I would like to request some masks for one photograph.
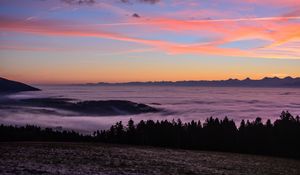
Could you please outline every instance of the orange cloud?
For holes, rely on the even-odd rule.
[[[298,52],[291,54],[290,53],[277,48],[272,51],[276,50],[276,54],[271,53],[273,47],[287,43],[291,41],[300,39],[300,24],[290,22],[288,19],[283,18],[265,18],[261,19],[257,18],[248,20],[244,19],[203,20],[195,21],[186,21],[171,19],[156,19],[148,22],[144,21],[140,21],[144,25],[148,25],[153,28],[157,28],[161,30],[169,30],[177,32],[189,30],[198,31],[208,31],[214,33],[218,33],[220,36],[213,41],[207,43],[185,44],[175,43],[159,40],[152,40],[130,37],[122,34],[102,31],[94,27],[82,25],[61,21],[27,21],[1,17],[0,22],[0,30],[46,35],[68,36],[87,37],[105,38],[114,40],[144,44],[171,54],[203,54],[229,56],[249,57],[268,58],[279,58],[300,59]],[[265,39],[273,41],[272,45],[267,47],[254,50],[242,50],[235,48],[221,48],[220,45],[230,42],[249,38],[252,39]],[[250,21],[256,21],[256,24],[246,23]],[[136,22],[139,26],[140,22]]]

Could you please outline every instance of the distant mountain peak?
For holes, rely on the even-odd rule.
[[[224,80],[227,81],[240,81],[237,79],[229,78],[228,80]]]
[[[276,80],[282,79],[276,76],[273,77],[265,77],[262,79],[278,79]]]
[[[290,76],[288,76],[283,79],[287,80],[290,80],[294,79]]]

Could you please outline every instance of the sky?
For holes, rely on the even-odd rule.
[[[300,76],[300,0],[294,0],[0,0],[0,77],[36,84],[53,84],[99,82],[157,81],[202,80],[219,80],[231,78],[243,79],[249,77],[253,79],[259,79],[267,76],[272,77]]]

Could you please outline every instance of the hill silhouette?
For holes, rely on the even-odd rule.
[[[77,113],[80,115],[87,115],[104,116],[125,115],[129,115],[145,113],[151,113],[160,112],[160,109],[158,109],[142,103],[137,103],[129,101],[123,100],[112,100],[100,101],[102,100],[94,101],[73,101],[73,99],[63,98],[39,98],[17,99],[11,99],[7,98],[0,101],[0,107],[8,107],[18,109],[18,107],[22,107],[26,106],[31,107],[40,107],[57,109],[69,111]]]
[[[136,82],[114,83],[107,83],[103,82],[95,83],[89,83],[84,85],[103,85],[101,86],[110,85],[118,85],[139,86],[145,85],[150,86],[193,86],[214,87],[292,87],[299,88],[300,86],[300,77],[296,78],[289,77],[281,78],[275,77],[269,78],[271,77],[265,77],[265,78],[258,80],[253,80],[249,78],[247,78],[243,80],[233,79],[223,80],[201,81],[156,81],[140,82]]]
[[[30,86],[20,82],[10,80],[0,77],[0,93],[11,93],[25,91],[36,91],[40,90],[40,89]]]

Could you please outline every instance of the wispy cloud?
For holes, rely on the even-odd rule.
[[[57,15],[50,15],[44,18],[32,15],[25,17],[0,17],[0,30],[5,31],[11,31],[41,35],[104,38],[119,41],[138,43],[164,52],[170,54],[201,54],[231,56],[267,58],[281,58],[300,59],[300,51],[294,48],[300,40],[300,23],[299,0],[267,0],[263,1],[253,0],[247,0],[243,1],[233,0],[226,1],[226,3],[235,5],[239,7],[251,4],[261,7],[275,8],[281,12],[276,15],[272,14],[268,16],[264,13],[256,15],[251,14],[243,14],[239,8],[236,13],[242,13],[237,15],[222,9],[225,7],[213,3],[208,5],[207,8],[202,8],[205,4],[211,2],[187,1],[170,1],[172,3],[166,12],[149,13],[146,9],[159,8],[166,8],[166,1],[152,0],[118,0],[112,1],[90,0],[58,0],[59,3],[76,4],[80,5],[85,4],[94,4],[87,7],[93,8],[94,12],[86,17],[90,20],[86,23],[77,19],[64,21],[57,19],[48,20]],[[239,46],[235,47],[224,47],[222,46],[237,41],[252,40],[257,39],[267,41],[263,46],[246,49],[241,49]],[[107,11],[111,11],[113,17],[104,20],[97,15],[95,11],[99,8]],[[186,44],[183,39],[185,35],[192,36],[196,38],[192,43]],[[144,4],[159,4],[154,6],[142,5]],[[202,37],[207,37],[203,40],[195,40]],[[90,18],[96,18],[92,24]],[[71,16],[78,16],[75,11]],[[177,3],[176,9],[172,6]],[[201,9],[197,9],[200,3]],[[278,8],[283,6],[284,10]],[[186,5],[189,8],[182,8]],[[101,13],[103,16],[108,14]],[[131,4],[141,3],[138,5]],[[148,8],[141,9],[145,6]],[[57,7],[56,3],[53,7]]]
[[[126,3],[132,3],[136,2],[145,3],[154,4],[160,2],[160,0],[120,0],[121,2]]]
[[[101,2],[101,0],[60,0],[61,2],[66,3],[72,5],[89,5],[94,4],[98,2]],[[140,3],[155,4],[161,1],[159,0],[118,0],[119,2],[124,3],[132,4],[133,3]],[[44,0],[39,0],[42,1],[46,1]],[[103,4],[103,1],[102,2]]]
[[[140,15],[136,13],[135,12],[132,16],[132,17],[139,18],[140,18]]]
[[[34,34],[45,35],[86,37],[104,38],[121,41],[138,43],[152,47],[170,54],[203,54],[228,56],[251,57],[263,58],[300,59],[300,54],[296,50],[288,52],[278,48],[279,44],[287,43],[292,40],[299,39],[300,35],[299,30],[300,24],[281,25],[276,23],[269,23],[273,28],[271,32],[267,31],[262,27],[239,26],[235,23],[236,31],[232,32],[222,23],[210,21],[205,23],[201,22],[182,21],[166,20],[153,27],[161,27],[168,26],[170,30],[182,30],[182,27],[189,27],[195,30],[215,28],[215,31],[221,32],[224,36],[212,42],[195,44],[185,44],[169,42],[161,40],[153,40],[131,37],[118,33],[103,31],[91,26],[85,27],[85,25],[75,25],[74,23],[62,21],[27,21],[2,17],[0,21],[0,30],[7,31],[21,32]],[[248,37],[254,38],[257,37],[273,40],[273,46],[268,46],[271,48],[261,48],[254,50],[243,50],[236,48],[224,48],[220,47],[221,44],[233,41],[238,39],[242,39]]]
[[[95,3],[97,1],[95,0],[60,0],[65,3],[74,5],[75,4],[81,5],[86,4],[90,5]]]

